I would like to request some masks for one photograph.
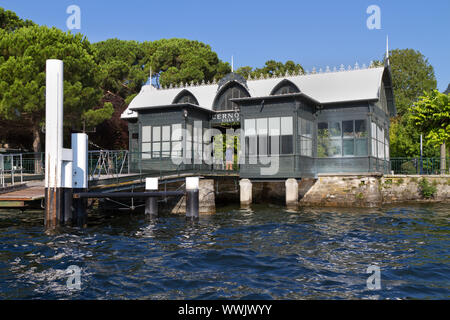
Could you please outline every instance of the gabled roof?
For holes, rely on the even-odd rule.
[[[378,100],[380,96],[381,85],[383,80],[383,75],[386,70],[383,66],[375,68],[361,69],[343,71],[290,76],[271,78],[256,80],[247,80],[247,86],[251,97],[260,97],[269,96],[274,88],[282,81],[286,79],[292,82],[299,88],[301,92],[322,104],[356,101],[373,100]],[[143,86],[141,92],[136,96],[122,115],[124,119],[137,117],[136,110],[158,106],[166,106],[172,104],[175,98],[181,91],[186,90],[190,92],[196,97],[200,107],[209,110],[213,110],[213,103],[219,87],[217,83],[205,85],[166,89],[157,89],[152,86]]]

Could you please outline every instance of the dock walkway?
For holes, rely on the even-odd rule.
[[[144,187],[146,177],[159,176],[160,182],[182,180],[186,177],[194,175],[203,177],[238,176],[238,172],[226,172],[205,172],[202,174],[199,172],[168,172],[164,174],[157,174],[153,173],[145,174],[123,174],[119,176],[102,175],[97,179],[89,181],[89,191],[94,192],[113,192],[133,190]],[[42,207],[45,196],[44,180],[37,180],[16,185],[11,189],[0,189],[0,208],[17,208]]]

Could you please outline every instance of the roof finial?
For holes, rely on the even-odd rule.
[[[231,71],[233,74],[234,70],[234,58],[232,54],[231,59]]]

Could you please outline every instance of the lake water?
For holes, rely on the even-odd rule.
[[[87,229],[67,229],[51,234],[44,233],[42,212],[0,211],[0,299],[446,299],[450,298],[450,249],[449,204],[388,207],[380,209],[302,209],[291,211],[277,205],[254,205],[250,211],[233,207],[219,208],[217,215],[201,218],[198,223],[189,223],[181,216],[164,216],[156,222],[148,221],[143,214],[120,212],[107,216],[92,213]],[[81,290],[69,290],[66,284],[68,277],[66,270],[71,264],[81,268]],[[372,265],[380,267],[381,290],[367,289],[367,268]]]

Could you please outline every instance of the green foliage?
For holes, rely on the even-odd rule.
[[[142,44],[136,41],[127,41],[116,39],[109,39],[92,45],[98,50],[97,60],[101,73],[101,80],[100,84],[103,90],[111,92],[125,99],[130,95],[137,94],[149,76],[149,70],[144,70],[145,59],[149,60]]]
[[[401,164],[401,172],[405,174],[416,174],[418,171],[414,164],[410,161],[408,161]]]
[[[15,30],[20,28],[34,25],[33,21],[27,20],[23,20],[21,19],[13,12],[0,7],[0,29],[2,29],[9,32],[15,31]]]
[[[436,90],[425,93],[410,109],[412,123],[416,129],[426,135],[425,138],[427,145],[439,146],[440,145],[450,141],[450,95],[443,94]]]
[[[396,49],[390,51],[390,57],[389,57],[394,93],[398,116],[391,119],[390,138],[390,153],[391,157],[417,157],[420,153],[420,133],[415,127],[412,122],[409,109],[419,98],[425,91],[430,91],[436,88],[436,81],[433,68],[425,57],[418,51],[411,49]],[[433,146],[429,145],[424,148],[424,156],[429,157],[436,157],[439,153]],[[385,62],[375,61],[373,66],[382,66]]]
[[[390,51],[390,55],[389,59],[391,69],[392,79],[397,111],[400,116],[404,115],[408,110],[410,106],[414,104],[425,91],[430,91],[436,89],[437,84],[434,72],[434,69],[426,58],[418,51],[411,49],[396,49]]]
[[[88,127],[93,127],[100,123],[101,123],[106,120],[111,118],[114,112],[114,108],[111,102],[105,102],[102,108],[94,109],[90,109],[84,112],[82,116],[82,119]]]
[[[35,135],[34,147],[35,151],[39,151],[39,130],[45,115],[45,72],[47,59],[59,59],[64,61],[64,97],[65,119],[67,125],[79,128],[81,116],[88,110],[99,104],[102,93],[99,87],[98,67],[95,61],[95,52],[89,42],[80,34],[66,33],[58,29],[41,26],[32,26],[18,29],[14,32],[0,31],[0,117],[9,120],[20,120],[23,125],[32,127]]]
[[[98,60],[101,70],[101,85],[104,90],[115,94],[130,102],[129,96],[138,94],[143,84],[149,79],[150,67],[152,71],[152,77],[158,85],[165,86],[184,83],[208,81],[221,78],[231,71],[229,65],[221,61],[211,47],[201,42],[184,39],[173,38],[141,43],[134,41],[127,41],[116,39],[111,39],[93,44],[98,51]]]
[[[420,156],[420,133],[413,125],[410,112],[408,112],[401,117],[392,118],[391,120],[390,133],[390,153],[391,157],[416,157]],[[424,157],[429,157],[431,158],[439,156],[439,150],[431,145],[424,144],[423,149]]]
[[[262,76],[270,76],[279,75],[277,76],[285,75],[287,72],[291,74],[303,73],[305,71],[301,65],[289,60],[285,63],[274,61],[276,60],[268,60],[265,64],[265,66],[261,68],[257,68],[253,69],[253,68],[249,66],[245,66],[240,68],[236,70],[236,73],[240,74],[246,78],[247,78],[251,75],[253,78]]]
[[[231,71],[229,64],[223,62],[218,58],[217,53],[213,52],[210,46],[198,41],[174,38],[172,39],[163,39],[151,42],[144,42],[143,46],[153,71],[159,75],[159,81],[160,85],[165,86],[172,84],[189,83],[192,81],[197,82],[218,80]]]
[[[434,196],[437,191],[437,187],[434,185],[430,185],[430,184],[426,178],[422,178],[419,182],[419,190],[422,196],[427,199],[434,197]]]
[[[357,193],[355,197],[359,200],[363,200],[364,198],[364,194],[362,193]]]

